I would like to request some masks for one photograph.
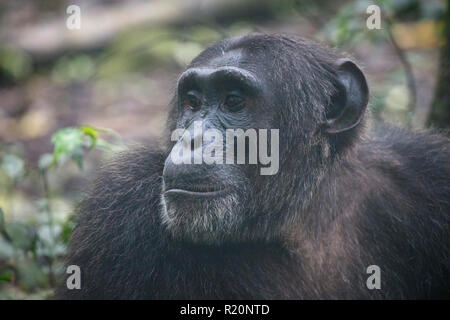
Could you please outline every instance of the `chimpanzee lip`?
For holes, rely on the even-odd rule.
[[[207,186],[203,185],[201,186],[189,186],[189,190],[187,187],[179,188],[171,188],[164,191],[164,194],[176,194],[192,196],[210,197],[222,195],[227,192],[227,188],[220,188],[211,186]]]

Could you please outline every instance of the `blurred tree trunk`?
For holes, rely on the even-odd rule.
[[[450,128],[450,0],[447,0],[447,7],[444,16],[444,40],[445,42],[441,50],[439,66],[439,73],[435,91],[435,94],[427,124],[434,127],[441,128]]]

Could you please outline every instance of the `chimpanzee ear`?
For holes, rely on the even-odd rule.
[[[349,59],[344,58],[336,61],[337,75],[337,92],[333,97],[329,110],[327,112],[327,118],[324,124],[326,132],[332,134],[340,133],[351,129],[357,126],[361,121],[364,115],[368,100],[369,93],[367,83],[364,75],[357,65]]]

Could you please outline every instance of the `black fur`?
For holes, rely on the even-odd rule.
[[[248,176],[239,185],[239,205],[230,214],[240,214],[240,221],[216,242],[173,237],[162,220],[161,196],[164,162],[173,143],[168,142],[166,148],[142,147],[128,150],[106,165],[78,209],[78,223],[71,240],[67,263],[81,266],[83,287],[79,290],[67,290],[63,280],[56,294],[61,299],[169,299],[176,298],[199,299],[261,299],[450,298],[450,248],[449,244],[450,186],[450,144],[448,138],[427,132],[410,132],[381,125],[368,130],[366,121],[341,134],[329,134],[323,131],[323,122],[338,113],[333,110],[338,90],[339,73],[335,64],[338,56],[329,50],[298,38],[274,35],[252,35],[222,41],[208,49],[193,61],[190,67],[235,63],[234,59],[218,62],[216,58],[237,49],[242,50],[238,63],[263,79],[267,89],[262,107],[274,126],[280,128],[280,172],[274,176]],[[369,290],[366,286],[368,265],[378,265],[381,269],[381,289]],[[168,123],[168,131],[175,128],[180,117],[175,96]],[[238,178],[231,174],[220,178],[231,183]]]

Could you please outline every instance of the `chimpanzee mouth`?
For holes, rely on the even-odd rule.
[[[195,185],[183,186],[171,187],[165,190],[164,194],[168,195],[173,194],[185,195],[190,196],[209,197],[220,196],[228,192],[228,188],[221,186],[214,185],[210,184],[202,184],[200,185]]]

